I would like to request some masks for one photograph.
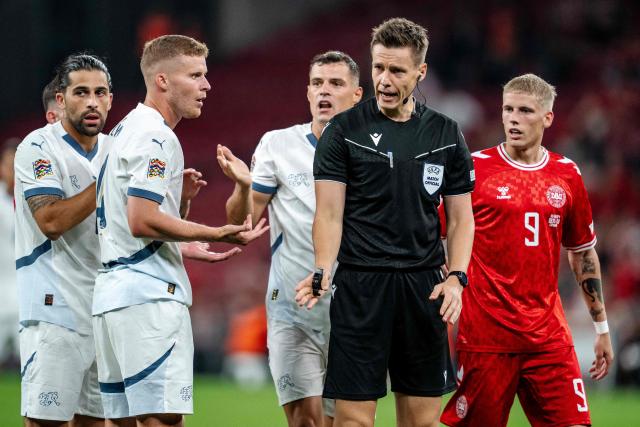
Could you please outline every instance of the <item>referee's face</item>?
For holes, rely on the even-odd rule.
[[[362,94],[362,90],[357,84],[347,65],[343,62],[336,62],[338,63],[314,64],[310,71],[307,95],[310,106],[310,111],[314,121],[323,126],[330,121],[333,116],[350,108],[360,101]]]
[[[419,80],[426,74],[426,63],[416,64],[414,58],[413,52],[410,47],[394,48],[385,47],[380,44],[375,44],[372,49],[372,79],[378,104],[382,112],[389,117],[394,118],[402,114],[406,109],[411,114],[413,107],[410,97]]]

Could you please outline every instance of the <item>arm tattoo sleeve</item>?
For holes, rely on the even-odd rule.
[[[596,272],[595,264],[594,260],[586,255],[582,258],[582,274],[592,274]]]
[[[36,196],[33,196],[27,199],[27,202],[33,216],[37,210],[43,207],[53,203],[63,198],[61,196],[53,195],[40,195]]]
[[[596,303],[597,302],[601,304],[604,302],[603,297],[601,279],[590,278],[582,281],[581,283],[581,287],[584,293],[588,296],[592,303]]]

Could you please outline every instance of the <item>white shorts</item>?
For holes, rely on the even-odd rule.
[[[175,301],[158,301],[127,307],[93,316],[100,387],[106,418],[121,418],[146,414],[165,414],[170,413],[193,414],[193,339],[189,311],[185,305]]]
[[[21,415],[29,418],[46,420],[69,421],[77,414],[100,418],[104,417],[99,388],[93,337],[80,334],[61,326],[44,322],[34,322],[20,331],[21,376]]]
[[[270,319],[268,325],[267,342],[269,353],[269,365],[276,388],[279,404],[283,405],[301,399],[314,396],[322,396],[323,392],[327,361],[329,338],[329,332],[317,332],[305,326]],[[324,411],[326,415],[333,417],[335,412],[335,406],[332,399],[323,399]]]

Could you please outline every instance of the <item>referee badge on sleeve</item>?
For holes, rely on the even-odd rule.
[[[440,165],[425,163],[423,173],[423,184],[427,192],[432,195],[439,189],[442,183],[444,167]]]

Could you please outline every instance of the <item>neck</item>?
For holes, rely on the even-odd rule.
[[[163,98],[152,94],[148,92],[144,101],[143,104],[158,111],[162,116],[167,125],[172,129],[176,127],[182,117],[177,114],[170,106],[168,102]]]
[[[415,105],[415,101],[414,96],[410,95],[406,103],[402,103],[395,109],[387,109],[383,108],[378,104],[380,111],[386,116],[390,119],[397,122],[404,122],[409,120],[414,110]]]
[[[322,131],[326,125],[326,123],[318,122],[314,120],[313,120],[311,124],[311,130],[313,134],[316,138],[318,140],[320,139],[322,132]]]
[[[65,117],[60,121],[64,129],[83,149],[87,153],[91,151],[94,147],[98,139],[98,135],[90,136],[85,135],[78,132]]]
[[[530,147],[516,147],[505,142],[505,149],[511,158],[516,161],[523,164],[534,164],[539,163],[543,156],[543,151],[541,141]]]

